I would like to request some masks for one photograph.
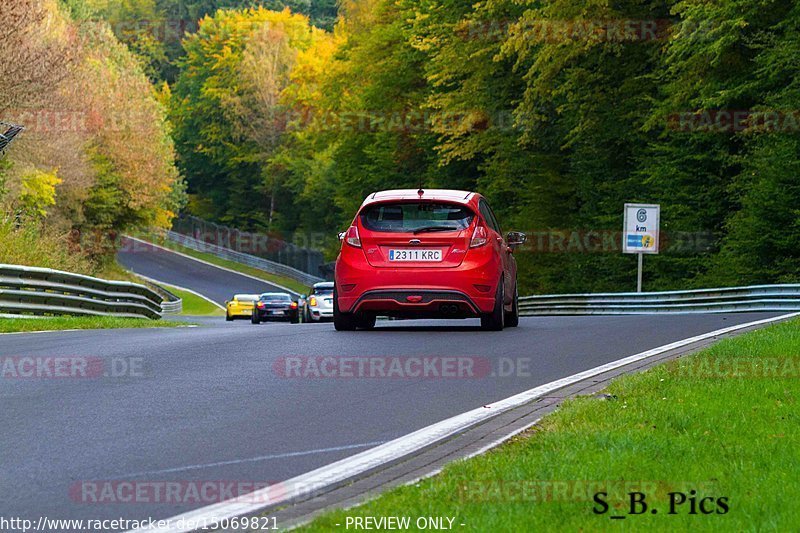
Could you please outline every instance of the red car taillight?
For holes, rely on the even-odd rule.
[[[290,308],[295,309],[298,307],[298,303],[297,302],[293,302],[290,304]]]
[[[361,243],[357,227],[354,225],[349,227],[345,235],[344,240],[348,244],[354,247],[361,248]]]
[[[488,241],[488,234],[486,228],[482,225],[478,224],[473,233],[470,244],[470,248],[479,247],[485,245]]]
[[[262,302],[258,302],[257,305],[258,308],[263,308],[265,304]]]

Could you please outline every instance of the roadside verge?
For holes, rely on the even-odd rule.
[[[146,328],[165,328],[186,326],[188,323],[165,320],[154,321],[146,318],[128,318],[97,316],[79,317],[13,317],[9,316],[0,317],[0,334],[35,333],[58,331],[97,329]]]

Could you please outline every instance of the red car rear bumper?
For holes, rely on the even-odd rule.
[[[445,268],[430,267],[412,268],[374,268],[353,252],[353,261],[347,259],[348,254],[343,254],[337,262],[335,274],[339,309],[343,312],[392,312],[413,315],[440,315],[445,314],[477,316],[491,312],[495,303],[495,294],[502,270],[502,264],[491,259],[480,263],[466,259],[459,267]]]

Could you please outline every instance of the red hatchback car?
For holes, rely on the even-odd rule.
[[[514,249],[525,242],[525,234],[514,231],[503,237],[497,220],[484,197],[474,192],[450,190],[392,190],[370,194],[363,203],[348,230],[339,235],[343,245],[336,261],[334,295],[334,323],[337,330],[369,329],[374,327],[377,315],[405,318],[457,318],[480,317],[482,329],[495,330],[517,326],[519,321],[516,262],[512,254]]]

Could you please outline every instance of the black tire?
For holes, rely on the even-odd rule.
[[[295,324],[299,323],[299,315],[295,315],[290,318],[290,322],[291,324]]]
[[[233,321],[233,317],[231,316],[226,312],[226,321]]]
[[[492,312],[481,316],[481,329],[488,331],[501,331],[504,327],[505,318],[504,301],[504,284],[502,280],[498,284],[498,286],[495,297],[495,304]]]
[[[359,326],[357,316],[352,313],[344,313],[339,310],[337,291],[335,284],[334,287],[333,297],[334,303],[334,326],[336,331],[353,331]]]
[[[254,324],[260,324],[261,321],[259,316],[258,313],[254,312],[251,316],[251,323]]]
[[[517,284],[515,279],[515,288],[512,305],[512,311],[506,314],[505,319],[505,327],[517,327],[519,324],[519,301]]]
[[[370,330],[374,328],[376,324],[376,319],[377,319],[376,315],[357,315],[358,323],[358,327],[362,329]]]

